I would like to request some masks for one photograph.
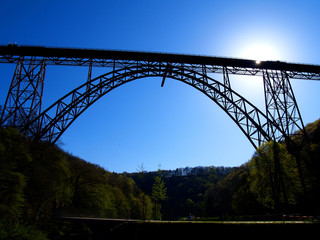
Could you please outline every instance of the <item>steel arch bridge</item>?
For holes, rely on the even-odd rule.
[[[320,66],[287,63],[270,61],[258,62],[251,60],[185,55],[156,53],[76,49],[33,47],[10,45],[12,46],[0,46],[0,63],[11,63],[16,64],[15,70],[4,106],[1,113],[0,126],[10,125],[16,127],[24,134],[33,139],[47,141],[55,143],[71,124],[90,106],[110,91],[128,82],[148,77],[162,77],[162,87],[167,77],[190,85],[207,96],[219,106],[237,125],[255,148],[268,141],[290,141],[290,136],[295,133],[305,134],[304,126],[290,82],[290,78],[313,80],[320,80]],[[89,68],[87,81],[59,99],[45,110],[41,108],[46,65],[59,65],[82,66]],[[259,109],[232,89],[229,76],[235,74],[262,77],[264,86],[265,109]],[[91,77],[93,67],[101,67],[106,69],[105,73],[95,78]],[[220,74],[224,77],[219,81],[214,78],[212,74]]]

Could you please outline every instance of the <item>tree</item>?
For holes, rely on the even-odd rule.
[[[25,199],[23,195],[23,192],[26,184],[26,180],[23,174],[16,172],[11,171],[5,172],[0,171],[0,183],[1,181],[0,190],[0,217],[1,215],[0,224],[2,220],[8,224],[12,224],[18,221],[22,214],[22,208],[25,204]]]
[[[250,188],[252,192],[256,194],[258,201],[266,208],[278,210],[282,207],[296,204],[298,197],[302,190],[297,167],[294,157],[290,155],[284,146],[275,142],[268,142],[268,143],[261,145],[257,150],[249,164],[250,174]]]
[[[139,194],[137,199],[138,201],[138,209],[140,209],[140,214],[139,214],[143,220],[145,220],[151,217],[150,211],[151,213],[152,211],[151,205],[151,200],[149,196],[144,193],[146,190],[146,183],[145,174],[144,176],[145,171],[143,163],[140,166],[139,164],[137,169],[138,173],[138,178],[141,182],[141,188],[142,192]]]
[[[50,218],[51,214],[53,214],[52,210],[54,209],[56,202],[66,204],[69,200],[71,196],[70,189],[68,182],[70,178],[70,166],[63,151],[52,145],[42,142],[32,142],[30,145],[30,149],[32,153],[33,159],[29,166],[28,170],[25,172],[28,179],[28,184],[26,188],[26,195],[29,201],[29,206],[33,216],[37,220],[35,221],[44,220],[41,218]]]
[[[23,214],[23,207],[26,203],[24,192],[27,180],[23,172],[26,167],[33,160],[28,149],[28,143],[18,132],[18,131],[12,128],[5,128],[0,130],[0,217],[0,222],[3,221],[10,225],[18,221]]]
[[[147,219],[151,219],[152,215],[152,204],[151,200],[149,196],[142,192],[136,197],[138,198],[134,199],[133,210],[132,217],[138,219],[146,220]]]
[[[261,205],[257,201],[256,196],[250,189],[249,175],[249,171],[248,164],[246,163],[241,166],[235,171],[231,173],[224,179],[222,183],[225,187],[230,189],[232,197],[232,201],[231,204],[232,208],[232,212],[238,215],[249,214],[255,214],[262,213]]]
[[[320,170],[320,119],[312,123],[307,124],[305,128],[307,133],[307,140],[300,136],[302,135],[297,134],[294,140],[297,144],[301,144],[302,146],[298,156],[300,160],[301,171],[300,174],[303,175],[304,186],[304,192],[303,196],[300,201],[301,208],[309,213],[313,211],[316,215],[319,208],[320,196],[320,178],[319,174]]]
[[[161,201],[167,199],[167,193],[166,195],[167,189],[164,182],[160,176],[156,176],[155,179],[155,181],[152,188],[152,196],[151,196],[154,201],[155,205],[155,219],[161,218],[160,212],[161,206]]]

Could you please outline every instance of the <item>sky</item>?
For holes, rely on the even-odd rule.
[[[320,16],[320,1],[316,0],[254,0],[250,1],[226,0],[221,1],[209,0],[112,0],[63,0],[0,0],[0,45],[15,43],[19,45],[100,49],[143,51],[217,56],[261,60],[275,60],[320,65],[320,34],[319,30]],[[162,79],[156,78],[145,78],[124,85],[110,92],[84,112],[67,130],[60,139],[59,146],[67,152],[114,172],[135,172],[143,166],[146,171],[161,169],[175,169],[179,167],[212,166],[239,166],[249,160],[254,153],[254,148],[236,125],[213,101],[189,86],[171,79],[167,79],[164,88],[160,87]],[[67,67],[47,66],[43,102],[43,109],[86,80],[88,69],[80,67]],[[291,82],[305,125],[320,118],[320,81],[291,80]],[[264,106],[262,78],[240,77],[230,75],[232,87],[250,101],[260,107]],[[0,105],[4,104],[15,66],[3,63],[0,67],[1,76]],[[105,69],[93,69],[93,77],[105,73]]]

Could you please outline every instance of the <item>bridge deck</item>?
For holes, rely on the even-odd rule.
[[[254,60],[241,59],[217,57],[191,55],[147,52],[125,51],[89,49],[63,48],[42,47],[36,46],[25,46],[10,45],[6,46],[0,46],[0,63],[16,62],[18,58],[13,58],[13,56],[27,56],[40,57],[57,58],[61,61],[68,62],[68,65],[83,65],[82,59],[92,59],[137,61],[160,62],[173,63],[190,64],[211,65],[225,67],[244,68],[257,69],[278,70],[294,72],[309,73],[320,75],[320,66],[318,65],[301,64],[276,61],[262,61],[258,63]],[[49,61],[48,64],[57,64],[57,62]],[[75,57],[78,61],[72,61]],[[320,80],[320,78],[311,78],[313,79]]]

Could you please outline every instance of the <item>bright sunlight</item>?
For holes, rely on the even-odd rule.
[[[238,57],[246,59],[255,60],[258,65],[262,61],[274,60],[273,61],[282,59],[282,51],[279,50],[279,46],[271,42],[263,41],[257,41],[255,42],[245,42],[245,43],[240,51]],[[258,105],[264,106],[262,105],[265,104],[261,101],[263,93],[263,85],[262,78],[260,77],[237,76],[237,78],[232,82],[232,86],[240,93],[245,95],[248,100]]]
[[[247,59],[252,59],[257,61],[257,63],[262,62],[260,61],[274,60],[278,60],[282,57],[279,56],[281,55],[280,53],[273,45],[264,43],[255,43],[257,44],[252,44],[244,48],[241,54],[241,57]]]

